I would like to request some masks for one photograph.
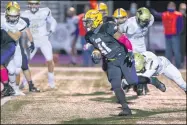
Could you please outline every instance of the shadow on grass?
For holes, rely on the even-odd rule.
[[[69,121],[65,121],[61,123],[64,124],[104,124],[102,123],[107,124],[136,124],[137,121],[143,119],[141,118],[146,118],[153,115],[168,113],[174,113],[179,112],[186,111],[186,109],[180,109],[176,110],[178,109],[172,110],[167,110],[157,111],[159,110],[153,111],[155,110],[151,111],[146,111],[138,109],[133,109],[131,110],[137,112],[131,116],[123,116],[111,115],[111,117],[101,118],[92,118],[90,119],[80,118]],[[172,116],[169,120],[173,120]],[[167,119],[169,118],[163,118],[164,119],[162,120]]]
[[[96,92],[87,94],[78,93],[71,95],[73,96],[93,96],[104,95],[108,95],[112,93],[110,92]]]
[[[8,119],[15,117],[18,111],[22,111],[21,110],[23,107],[24,106],[31,103],[31,101],[23,100],[10,100],[12,101],[8,101],[5,105],[1,106],[1,122],[3,122],[7,120]]]
[[[99,97],[92,99],[89,100],[93,101],[101,102],[112,103],[116,103],[117,101],[116,97],[114,96],[113,96],[109,98]],[[136,96],[132,96],[126,97],[128,102],[129,104],[130,102],[129,101],[133,100],[138,98],[138,96],[134,95]]]

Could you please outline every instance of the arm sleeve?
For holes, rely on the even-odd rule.
[[[154,17],[155,16],[157,18],[161,19],[162,17],[162,12],[158,12],[154,9],[150,9],[150,10]]]
[[[128,38],[126,38],[128,37],[123,34],[120,38],[117,39],[117,41],[125,46],[129,53],[129,51],[132,51],[132,45]],[[106,26],[106,32],[112,36],[114,36],[115,33],[119,31],[118,30],[116,23],[111,22],[113,23],[108,23]]]
[[[48,21],[51,25],[50,30],[53,32],[55,32],[57,26],[57,22],[56,21],[52,15],[51,10],[49,10],[48,16],[47,19],[47,23]]]
[[[177,21],[177,27],[176,25],[177,29],[177,33],[181,33],[183,28],[183,20],[182,16],[178,16]]]

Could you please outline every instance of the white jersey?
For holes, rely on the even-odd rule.
[[[41,8],[34,14],[29,10],[27,10],[21,13],[21,16],[24,17],[28,18],[30,22],[30,26],[29,27],[32,34],[34,38],[37,37],[42,36],[46,36],[50,33],[47,30],[47,23],[50,23],[50,29],[52,32],[56,32],[55,31],[57,24],[56,20],[53,17],[51,13],[51,10],[48,8]]]
[[[23,19],[19,18],[19,20],[17,24],[13,25],[12,26],[9,22],[8,24],[5,17],[5,14],[3,13],[1,13],[1,29],[5,29],[5,28],[10,30],[11,31],[23,31],[27,28],[27,24]]]
[[[124,24],[119,25],[119,28],[120,32],[125,33],[131,42],[132,44],[133,50],[134,52],[138,52],[140,53],[146,51],[145,37],[148,31],[148,27],[149,29],[150,25],[151,27],[154,21],[154,18],[152,14],[151,17],[151,21],[150,21],[148,26],[143,28],[141,28],[138,24],[136,20],[136,17],[135,16],[128,19],[127,20]]]
[[[145,65],[145,71],[142,73],[138,73],[138,75],[147,76],[145,77],[150,77],[156,74],[159,66],[159,60],[157,56],[153,53],[148,51],[144,51],[146,52],[140,53],[144,56],[146,64]]]
[[[150,52],[147,51],[142,53],[145,57],[146,65],[145,63],[145,68],[144,72],[140,73],[137,73],[137,75],[141,75],[146,77],[150,77],[149,78],[153,76],[159,75],[161,74],[174,81],[175,81],[175,82],[179,87],[185,91],[186,91],[186,83],[182,77],[181,73],[180,72],[166,57],[162,56],[157,56],[151,52]]]

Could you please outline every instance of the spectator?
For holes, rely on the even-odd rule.
[[[128,15],[129,18],[135,16],[136,14],[137,8],[138,8],[137,4],[133,2],[133,3],[130,4],[130,7]]]
[[[75,8],[71,7],[69,8],[68,8],[67,12],[67,16],[66,21],[68,28],[69,33],[70,31],[71,37],[71,51],[67,53],[70,55],[71,55],[71,62],[74,66],[76,63],[76,53],[77,55],[76,48],[76,43],[78,39],[79,30],[78,29],[78,15],[77,17]]]
[[[183,29],[181,33],[181,38],[180,36],[181,40],[181,52],[182,60],[181,60],[184,65],[185,60],[184,62],[186,54],[186,4],[185,3],[181,3],[179,7],[179,11],[182,13],[183,19]]]
[[[173,2],[169,2],[167,7],[167,11],[163,12],[164,13],[159,13],[152,9],[153,10],[151,10],[154,16],[158,16],[162,18],[163,28],[164,26],[164,32],[166,40],[165,46],[166,44],[166,49],[165,54],[168,59],[172,62],[173,62],[172,59],[173,53],[174,51],[175,61],[175,65],[179,70],[181,67],[181,57],[180,40],[180,34],[183,28],[183,24],[182,15],[180,12],[176,11],[176,4]]]
[[[86,29],[84,27],[83,22],[82,18],[83,20],[84,15],[90,8],[90,6],[89,5],[85,5],[84,9],[84,13],[83,13],[79,15],[78,14],[79,20],[79,24],[78,22],[79,28],[79,35],[81,39],[82,49],[86,43],[85,39]],[[83,50],[83,66],[85,67],[92,66],[93,65],[92,61],[91,56],[92,49],[87,49],[89,50]]]

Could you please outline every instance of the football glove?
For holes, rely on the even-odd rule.
[[[34,42],[31,42],[31,44],[28,48],[31,53],[34,51],[35,47]]]
[[[98,50],[94,50],[92,53],[91,58],[92,56],[92,61],[96,64],[100,63],[101,58],[101,54]]]
[[[127,63],[127,67],[131,67],[134,61],[134,56],[133,52],[128,52],[126,55],[124,62],[125,63]]]

